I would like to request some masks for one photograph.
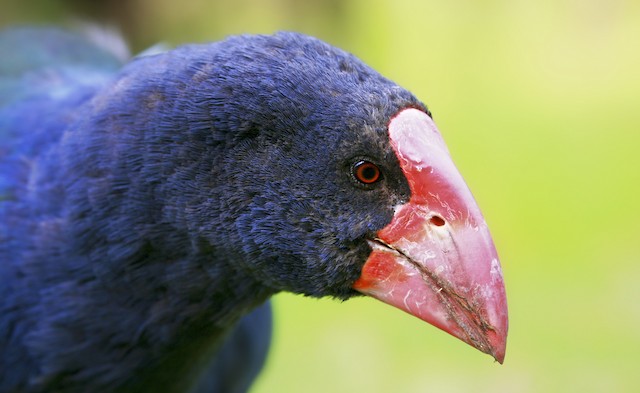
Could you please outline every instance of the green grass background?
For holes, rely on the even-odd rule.
[[[389,0],[320,1],[266,0],[203,1],[137,0],[94,9],[79,1],[28,2],[0,0],[0,25],[27,22],[67,23],[71,17],[98,15],[119,25],[138,50],[162,40],[170,44],[220,39],[229,34],[294,30],[311,34],[350,51],[421,98],[429,106],[457,164],[471,188],[488,221],[503,264],[510,310],[510,332],[504,366],[413,317],[371,299],[355,299],[344,303],[285,295],[275,297],[275,338],[267,366],[252,393],[282,392],[640,392],[640,61],[640,2],[629,0],[473,0],[429,1]]]

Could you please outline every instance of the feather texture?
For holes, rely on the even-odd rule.
[[[413,96],[346,53],[313,38],[293,33],[233,37],[218,43],[184,46],[168,52],[135,58],[122,67],[119,58],[81,38],[54,30],[17,30],[0,37],[0,51],[12,54],[1,70],[0,161],[0,391],[55,392],[204,391],[209,384],[219,386],[218,391],[243,391],[260,368],[268,347],[271,325],[269,305],[260,307],[273,293],[282,291],[346,299],[357,294],[352,287],[370,250],[365,239],[390,222],[394,206],[409,198],[409,188],[387,139],[388,119],[402,107],[425,108]],[[373,193],[354,185],[348,171],[355,157],[373,157],[386,172],[384,187]]]

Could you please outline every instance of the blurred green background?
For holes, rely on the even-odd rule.
[[[344,303],[285,295],[276,296],[276,332],[267,367],[251,392],[618,392],[640,392],[640,97],[640,2],[629,0],[458,0],[442,1],[376,0],[330,1],[260,0],[207,1],[203,0],[71,1],[0,1],[0,27],[17,23],[70,23],[76,20],[99,20],[120,28],[137,51],[160,41],[173,45],[188,42],[217,40],[231,34],[295,30],[314,35],[354,53],[388,77],[414,92],[430,107],[456,161],[486,216],[503,263],[510,310],[510,333],[504,366],[413,317],[371,299],[355,299]]]

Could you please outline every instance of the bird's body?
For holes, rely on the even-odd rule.
[[[346,299],[358,293],[354,286],[372,249],[368,239],[391,222],[397,206],[407,202],[413,193],[387,135],[389,120],[404,108],[426,109],[417,99],[348,54],[312,38],[289,33],[231,38],[219,43],[186,46],[161,54],[139,57],[120,67],[118,59],[74,36],[54,31],[18,30],[4,35],[0,48],[6,50],[11,37],[42,38],[34,47],[16,49],[15,64],[1,71],[0,128],[0,392],[181,392],[218,386],[218,391],[244,391],[262,365],[270,337],[269,296],[281,291]],[[384,184],[375,191],[347,175],[354,160],[373,160],[385,170]],[[29,60],[28,50],[44,52],[41,59]]]
[[[94,386],[97,392],[115,388],[119,391],[138,391],[141,385],[159,391],[181,391],[200,376],[211,355],[240,316],[263,302],[274,290],[261,288],[246,280],[226,293],[227,286],[233,283],[234,269],[219,263],[208,270],[203,260],[211,257],[213,250],[189,238],[186,228],[180,229],[166,223],[157,195],[160,173],[153,179],[142,173],[142,153],[122,158],[124,151],[141,145],[143,138],[172,138],[173,130],[162,132],[129,123],[128,116],[118,131],[112,123],[104,127],[97,125],[120,110],[132,114],[149,108],[131,98],[130,105],[120,106],[120,96],[104,89],[119,80],[124,96],[149,94],[153,81],[142,77],[137,80],[143,86],[122,82],[128,73],[147,73],[135,63],[118,75],[117,60],[73,36],[54,31],[39,31],[45,51],[51,47],[51,59],[65,57],[64,50],[79,51],[78,44],[85,45],[79,53],[60,63],[43,61],[13,80],[10,92],[20,98],[12,101],[8,93],[2,113],[2,198],[0,203],[2,264],[0,344],[2,348],[0,390],[25,389],[26,380],[46,391],[85,391],[83,386]],[[133,367],[146,370],[122,386],[118,369],[130,374]],[[270,332],[269,317],[260,318],[267,324],[256,331],[257,340],[267,341]],[[168,143],[164,152],[157,151],[156,164],[163,164],[161,155],[171,156],[177,151]],[[94,64],[97,54],[112,62]],[[17,31],[13,35],[35,35],[34,31]],[[221,308],[220,296],[229,302],[227,308]],[[167,71],[158,67],[159,76]],[[128,191],[117,190],[117,183]],[[239,296],[227,296],[237,290]],[[55,37],[50,46],[50,33]],[[207,335],[199,334],[206,327]]]

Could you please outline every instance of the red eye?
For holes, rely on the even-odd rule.
[[[353,167],[353,174],[356,180],[364,184],[369,185],[375,183],[381,179],[381,172],[379,168],[373,162],[367,161],[362,160],[355,163]]]

